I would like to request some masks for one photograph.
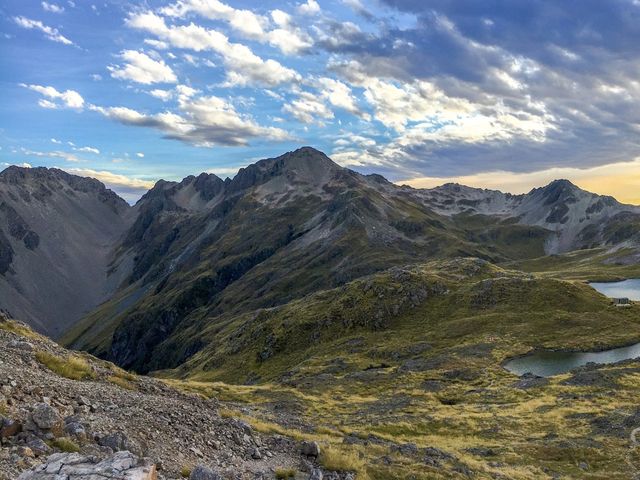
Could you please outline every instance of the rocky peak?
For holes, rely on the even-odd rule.
[[[261,160],[240,170],[229,185],[229,190],[233,192],[242,190],[263,184],[277,177],[284,177],[288,181],[294,183],[303,183],[322,186],[344,169],[338,165],[322,152],[311,147],[303,147],[294,151],[288,152],[278,157]]]
[[[564,179],[559,179],[553,181],[547,185],[538,189],[534,189],[531,193],[535,195],[541,195],[545,199],[543,204],[548,205],[560,202],[564,202],[573,203],[577,200],[577,196],[585,192],[568,180]]]
[[[225,182],[220,178],[214,174],[204,173],[204,172],[194,179],[194,187],[200,194],[201,198],[206,201],[209,201],[219,194],[225,188]]]
[[[107,204],[116,212],[124,212],[129,208],[129,204],[97,179],[70,174],[62,170],[56,168],[38,167],[30,168],[11,166],[0,172],[0,182],[8,186],[17,188],[23,200],[30,201],[32,196],[39,200],[43,201],[55,191],[62,191],[66,189],[70,189],[75,192],[94,194],[103,203]]]

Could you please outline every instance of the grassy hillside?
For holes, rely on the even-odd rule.
[[[634,362],[526,382],[502,369],[503,360],[536,348],[595,349],[640,341],[640,306],[620,310],[584,282],[505,269],[478,259],[456,259],[395,268],[273,308],[212,320],[208,328],[181,332],[185,337],[159,346],[165,353],[181,347],[181,342],[197,336],[206,346],[179,368],[157,373],[186,390],[237,402],[237,408],[228,414],[252,422],[257,428],[320,441],[363,478],[517,478],[629,478],[639,459],[628,448],[628,434],[636,425],[639,368]]]

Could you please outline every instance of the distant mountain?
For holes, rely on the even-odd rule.
[[[525,195],[515,195],[489,190],[472,188],[455,184],[448,184],[432,189],[416,191],[418,195],[437,213],[448,216],[463,214],[478,214],[508,219],[521,224],[541,227],[554,233],[548,237],[545,247],[547,253],[552,254],[590,247],[619,245],[628,242],[635,247],[640,240],[637,218],[640,213],[640,207],[621,204],[612,197],[598,195],[582,190],[567,180],[555,180],[545,187],[537,188]]]
[[[196,331],[215,324],[221,327],[233,316],[276,306],[392,267],[437,259],[476,257],[499,263],[594,247],[635,251],[640,243],[640,209],[581,190],[563,179],[522,196],[450,184],[423,190],[392,184],[379,175],[363,175],[337,165],[321,152],[307,146],[276,158],[262,160],[239,171],[232,180],[205,173],[176,182],[160,181],[132,208],[96,180],[75,177],[59,170],[10,168],[0,174],[0,306],[52,336],[66,332],[64,340],[75,348],[86,349],[128,368],[144,371],[177,366],[205,346]]]
[[[9,167],[0,173],[0,308],[32,324],[39,330],[55,337],[65,331],[90,310],[109,298],[119,284],[118,275],[108,275],[108,268],[115,245],[130,224],[130,206],[97,180],[70,175],[58,169]]]
[[[418,190],[394,185],[378,175],[365,176],[339,166],[322,153],[307,147],[270,159],[263,160],[240,171],[232,180],[223,181],[212,174],[188,177],[180,183],[161,181],[134,206],[137,218],[119,246],[114,265],[119,273],[129,264],[130,272],[120,290],[79,324],[65,339],[74,347],[89,350],[126,367],[142,371],[177,366],[203,347],[202,340],[193,332],[212,324],[222,325],[230,316],[276,306],[324,289],[337,287],[357,278],[395,266],[439,258],[478,257],[497,263],[534,257],[609,242],[603,231],[586,241],[583,230],[593,224],[603,228],[620,216],[638,216],[637,209],[582,191],[567,182],[557,182],[526,195],[517,196],[453,185],[430,190]],[[630,231],[620,242],[635,242],[636,231]]]

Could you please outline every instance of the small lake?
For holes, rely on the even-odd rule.
[[[561,374],[590,363],[609,364],[640,357],[640,342],[631,346],[616,348],[598,352],[577,352],[543,351],[537,352],[510,360],[503,365],[510,372],[520,376],[526,373],[531,373],[538,376],[545,377]],[[590,286],[607,297],[614,298],[626,297],[633,301],[640,301],[640,279],[631,279],[617,282],[590,283]]]
[[[626,297],[633,301],[640,301],[640,279],[631,279],[617,282],[598,282],[590,283],[589,285],[602,294],[611,298],[621,298]]]
[[[577,352],[543,351],[537,352],[510,360],[503,366],[510,372],[520,376],[526,373],[531,373],[538,376],[545,377],[561,374],[585,365],[591,362],[599,364],[610,364],[626,360],[640,357],[640,342],[631,346],[616,348],[599,352]]]

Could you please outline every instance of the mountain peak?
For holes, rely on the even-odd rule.
[[[579,187],[578,187],[569,180],[567,179],[555,179],[546,186],[542,188],[548,189],[550,188],[575,189],[579,189]]]
[[[312,147],[305,146],[277,157],[261,160],[240,170],[230,184],[231,191],[237,191],[265,183],[277,177],[286,177],[289,181],[320,185],[325,184],[339,172],[345,170],[334,162],[324,153]]]

